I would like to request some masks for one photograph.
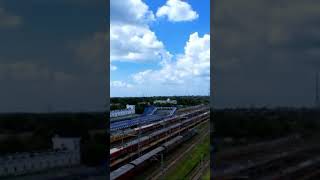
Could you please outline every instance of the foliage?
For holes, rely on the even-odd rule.
[[[190,153],[186,154],[188,155],[182,159],[176,167],[176,168],[169,172],[164,179],[182,179],[186,178],[189,173],[196,167],[201,160],[210,155],[210,135],[206,136],[202,143],[201,143],[193,148]]]
[[[52,145],[51,139],[53,135],[57,134],[61,136],[72,137],[81,137],[81,155],[84,163],[88,165],[97,165],[101,164],[101,160],[105,159],[106,145],[106,134],[104,133],[97,134],[92,137],[89,136],[89,130],[106,130],[107,126],[108,118],[105,113],[49,113],[35,114],[30,113],[26,114],[0,114],[0,135],[5,136],[0,143],[0,155],[18,152],[40,151],[50,149]],[[23,137],[23,133],[31,133],[31,137]]]
[[[152,105],[155,100],[165,100],[168,98],[170,98],[172,100],[177,100],[178,104],[181,105],[188,106],[202,104],[208,104],[209,102],[209,97],[207,96],[172,96],[168,97],[158,96],[154,96],[152,97],[113,97],[110,102],[111,104],[115,104],[115,106],[122,107],[124,108],[126,104],[135,105],[141,104],[142,102],[149,103]]]
[[[288,135],[294,133],[300,133],[306,135],[319,131],[320,127],[319,116],[320,118],[320,112],[310,109],[309,110],[305,109],[226,109],[222,110],[215,110],[213,114],[214,119],[214,123],[215,135],[216,137],[253,138],[271,138],[283,136]]]

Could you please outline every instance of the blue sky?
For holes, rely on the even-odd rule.
[[[111,62],[110,82],[111,92],[111,97],[120,96],[155,96],[160,95],[164,96],[177,95],[206,95],[209,93],[210,45],[210,0],[201,1],[191,0],[186,1],[176,0],[161,0],[157,1],[147,0],[143,1],[139,0],[127,0],[119,2],[118,0],[111,0],[110,50]]]

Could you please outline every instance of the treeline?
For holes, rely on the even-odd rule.
[[[253,138],[271,138],[278,137],[295,133],[300,133],[303,135],[311,135],[315,133],[320,132],[320,112],[310,109],[274,109],[270,110],[263,108],[265,109],[235,109],[215,110],[213,113],[214,133],[214,137]]]
[[[37,131],[47,129],[49,132],[52,131],[56,133],[68,133],[65,135],[77,135],[84,130],[93,129],[100,129],[106,127],[106,113],[43,113],[39,114],[33,113],[18,113],[16,114],[0,114],[0,133],[21,132],[26,132],[30,131],[37,132]]]
[[[2,137],[0,143],[0,155],[8,154],[18,152],[44,151],[42,150],[52,149],[52,143],[51,139],[55,134],[65,137],[81,137],[81,152],[82,162],[85,164],[95,166],[105,163],[105,154],[107,150],[106,140],[107,136],[106,134],[107,130],[108,116],[104,113],[62,113],[34,114],[28,113],[30,114],[0,114],[0,134]],[[25,132],[32,135],[26,137],[22,137]],[[100,133],[90,133],[98,130]]]
[[[151,106],[155,100],[165,100],[170,97],[170,100],[177,100],[178,105],[187,106],[189,106],[201,104],[209,104],[209,96],[172,96],[168,97],[162,96],[154,96],[152,97],[115,97],[111,98],[111,105],[110,109],[112,110],[117,109],[121,109],[125,108],[126,104],[134,105],[139,106],[135,108],[142,108],[144,107],[149,103]],[[168,106],[172,106],[173,105],[165,104]]]

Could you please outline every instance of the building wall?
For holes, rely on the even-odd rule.
[[[120,110],[118,110],[110,111],[110,117],[117,117],[133,114],[135,114],[135,105],[126,105],[126,109]]]
[[[66,151],[60,151],[56,152],[46,152],[42,153],[25,155],[24,157],[18,156],[5,157],[9,159],[4,160],[2,157],[0,168],[0,176],[19,175],[23,174],[27,174],[55,167],[62,167],[71,166],[75,165],[80,164],[80,154],[76,152]]]
[[[12,176],[32,173],[52,168],[59,167],[65,167],[72,166],[80,164],[80,148],[75,148],[80,140],[79,138],[66,138],[55,137],[53,140],[53,146],[56,146],[56,150],[49,150],[45,152],[35,153],[18,153],[10,156],[0,157],[0,177],[7,176]],[[68,149],[64,147],[64,150],[57,148],[61,142],[66,143],[66,142],[71,143],[66,147],[72,147]]]
[[[73,151],[78,151],[80,148],[80,139],[78,138],[61,138],[57,136],[52,138],[53,149],[56,150],[56,149]]]
[[[156,100],[155,99],[154,104],[177,104],[177,101],[176,100],[172,100],[169,99],[165,100]]]

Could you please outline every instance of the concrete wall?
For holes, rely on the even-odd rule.
[[[65,167],[72,166],[80,164],[80,138],[65,138],[55,137],[52,138],[53,144],[53,150],[49,150],[45,152],[31,153],[18,153],[2,157],[0,157],[0,177],[7,176],[13,176],[32,173],[52,168],[59,167]]]
[[[110,117],[117,117],[133,114],[135,114],[135,105],[126,105],[126,109],[118,110],[110,111]]]

